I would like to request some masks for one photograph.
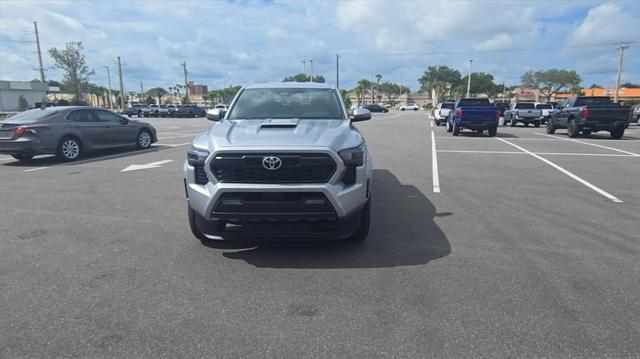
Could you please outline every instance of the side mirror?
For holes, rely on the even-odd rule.
[[[225,112],[224,110],[217,108],[216,109],[212,109],[208,110],[206,114],[206,118],[211,121],[218,121],[224,118]]]
[[[351,121],[354,122],[365,121],[371,119],[371,112],[367,109],[360,107],[355,109],[353,112],[354,113],[351,117]]]
[[[124,125],[128,124],[129,120],[129,119],[125,117],[121,117],[120,122],[120,123]]]

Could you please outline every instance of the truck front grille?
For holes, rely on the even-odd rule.
[[[218,154],[211,163],[211,171],[219,182],[228,183],[327,183],[336,170],[336,164],[329,154],[315,153],[294,154],[266,153],[258,153],[244,154],[228,153],[226,154]],[[281,166],[273,170],[266,169],[263,165],[263,159],[269,156],[276,156],[281,162]]]

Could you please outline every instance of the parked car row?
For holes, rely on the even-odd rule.
[[[205,109],[199,106],[191,104],[179,105],[158,105],[154,104],[146,105],[138,105],[134,104],[133,106],[125,109],[121,113],[129,117],[135,116],[140,117],[203,117],[207,115]],[[226,106],[224,105],[216,105],[219,106]]]

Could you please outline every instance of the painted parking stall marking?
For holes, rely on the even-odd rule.
[[[440,193],[440,187],[438,170],[437,155],[435,137],[435,132],[433,128],[433,121],[430,121],[431,125],[431,135],[432,167],[433,189],[433,193]]]
[[[622,203],[623,201],[609,193],[596,186],[576,175],[554,163],[522,147],[501,138],[496,138],[496,140],[503,142],[511,146],[516,148],[529,155],[540,160],[545,163],[551,166],[575,180],[598,193],[612,201],[616,203]]]
[[[569,138],[565,138],[551,135],[537,132],[534,132],[534,134],[542,136],[545,136],[553,138],[557,140],[561,140],[573,142],[592,146],[606,149],[623,153],[634,156],[635,157],[640,157],[640,154],[635,153],[607,146],[597,144],[578,140]],[[621,141],[619,140],[614,140],[617,141]]]

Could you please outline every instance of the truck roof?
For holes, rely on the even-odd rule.
[[[307,88],[328,89],[333,89],[336,87],[333,85],[323,83],[307,82],[273,82],[271,83],[265,83],[246,85],[245,89],[273,88],[299,88],[303,89]]]

